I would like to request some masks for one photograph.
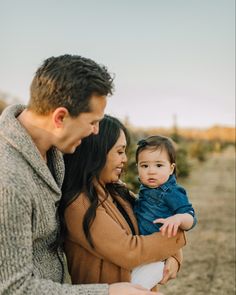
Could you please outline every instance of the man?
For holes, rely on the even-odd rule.
[[[64,284],[64,262],[62,252],[59,248],[56,252],[52,246],[59,231],[59,224],[56,216],[56,212],[61,195],[61,187],[64,175],[62,153],[73,153],[83,138],[93,133],[97,134],[99,130],[99,121],[103,118],[107,95],[112,94],[113,81],[105,67],[99,65],[93,61],[79,56],[65,55],[47,59],[37,71],[31,85],[30,101],[27,107],[19,105],[10,106],[3,112],[0,118],[0,153],[1,157],[0,166],[0,294],[74,294],[127,295],[131,294],[144,295],[153,293],[127,283],[118,283],[109,286],[105,284],[98,285],[74,285]]]

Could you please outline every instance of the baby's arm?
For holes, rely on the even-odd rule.
[[[178,228],[181,228],[183,230],[188,230],[193,226],[194,220],[193,216],[191,214],[187,213],[183,213],[181,214],[176,214],[167,218],[160,218],[153,221],[155,223],[163,223],[163,224],[160,229],[160,231],[164,237],[165,234],[167,234],[169,238],[170,237],[174,236],[177,234]]]

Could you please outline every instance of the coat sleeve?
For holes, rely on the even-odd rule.
[[[50,294],[53,295],[62,294],[93,295],[97,294],[104,295],[108,295],[108,285],[104,284],[96,285],[73,285],[56,283],[50,280],[37,278],[33,275],[33,258],[31,220],[31,211],[28,204],[22,200],[12,188],[7,188],[0,185],[0,294],[7,294],[46,295]]]
[[[186,244],[185,237],[182,231],[178,232],[177,236],[170,238],[164,237],[159,233],[155,233],[147,236],[133,235],[129,233],[117,222],[109,215],[103,206],[99,206],[97,210],[95,219],[91,226],[90,230],[94,245],[94,249],[92,249],[87,241],[83,231],[82,223],[89,204],[86,198],[82,194],[66,209],[65,216],[68,232],[68,238],[74,242],[80,245],[95,255],[107,260],[123,268],[130,270],[139,265],[146,263],[157,261],[161,261],[175,254],[181,248]]]

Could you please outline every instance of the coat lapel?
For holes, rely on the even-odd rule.
[[[130,234],[132,233],[129,225],[122,214],[116,206],[114,202],[112,197],[109,195],[107,199],[103,202],[103,206],[107,211],[110,216],[118,223],[120,224],[122,228],[126,230],[126,232]],[[135,233],[138,234],[138,227],[136,219],[130,204],[126,201],[120,197],[114,197],[115,201],[119,202],[119,203],[123,208],[126,212],[130,218],[135,230]]]

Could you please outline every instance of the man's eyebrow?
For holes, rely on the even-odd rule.
[[[93,120],[91,121],[93,122],[99,122],[103,119],[95,119]]]

